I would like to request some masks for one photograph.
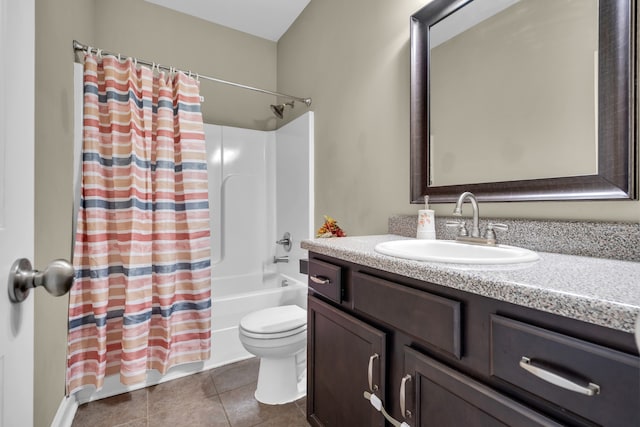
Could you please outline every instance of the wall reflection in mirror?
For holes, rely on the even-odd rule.
[[[593,174],[597,172],[596,130],[597,104],[597,55],[598,45],[597,0],[562,1],[554,0],[477,0],[430,28],[431,75],[430,80],[431,127],[430,136],[430,171],[431,185],[445,185],[531,179]]]
[[[470,190],[486,201],[635,198],[633,149],[634,125],[633,115],[635,94],[632,80],[635,54],[630,0],[434,0],[412,17],[412,129],[412,201],[419,202],[422,194],[430,194],[433,201],[449,201],[462,190]]]

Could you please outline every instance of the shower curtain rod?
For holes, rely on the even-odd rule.
[[[238,83],[199,74],[196,73],[197,78],[216,82],[232,86],[272,95],[297,101],[302,102],[308,107],[311,105],[312,99],[310,98],[303,98],[254,87]],[[73,40],[73,47],[74,51],[82,51],[90,53],[92,49],[105,55],[120,57],[120,54],[116,54],[86,45],[76,40]],[[152,62],[133,57],[137,63],[149,66],[154,66],[159,69],[163,69],[167,71],[181,71],[187,74],[195,74],[190,71],[179,70]]]

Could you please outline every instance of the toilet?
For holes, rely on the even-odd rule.
[[[267,404],[282,404],[294,401],[304,396],[306,392],[306,347],[307,311],[294,304],[263,309],[246,315],[241,319],[239,327],[239,337],[242,344],[248,352],[260,358],[259,372],[255,397],[259,402]]]

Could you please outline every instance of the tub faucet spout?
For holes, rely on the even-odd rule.
[[[275,263],[288,263],[289,261],[289,260],[288,256],[284,255],[286,256],[279,256],[281,257],[274,256],[273,261]]]

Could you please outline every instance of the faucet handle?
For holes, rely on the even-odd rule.
[[[449,220],[444,224],[448,227],[456,227],[458,228],[458,232],[457,236],[461,236],[464,237],[468,236],[468,231],[467,231],[465,222],[462,220]]]
[[[291,235],[289,232],[285,232],[282,238],[276,241],[276,244],[281,245],[282,245],[284,249],[287,253],[291,251],[292,243]]]
[[[489,222],[486,229],[485,234],[485,239],[491,240],[495,241],[496,237],[496,235],[494,229],[503,231],[507,231],[508,229],[508,225],[501,223],[493,223]]]

